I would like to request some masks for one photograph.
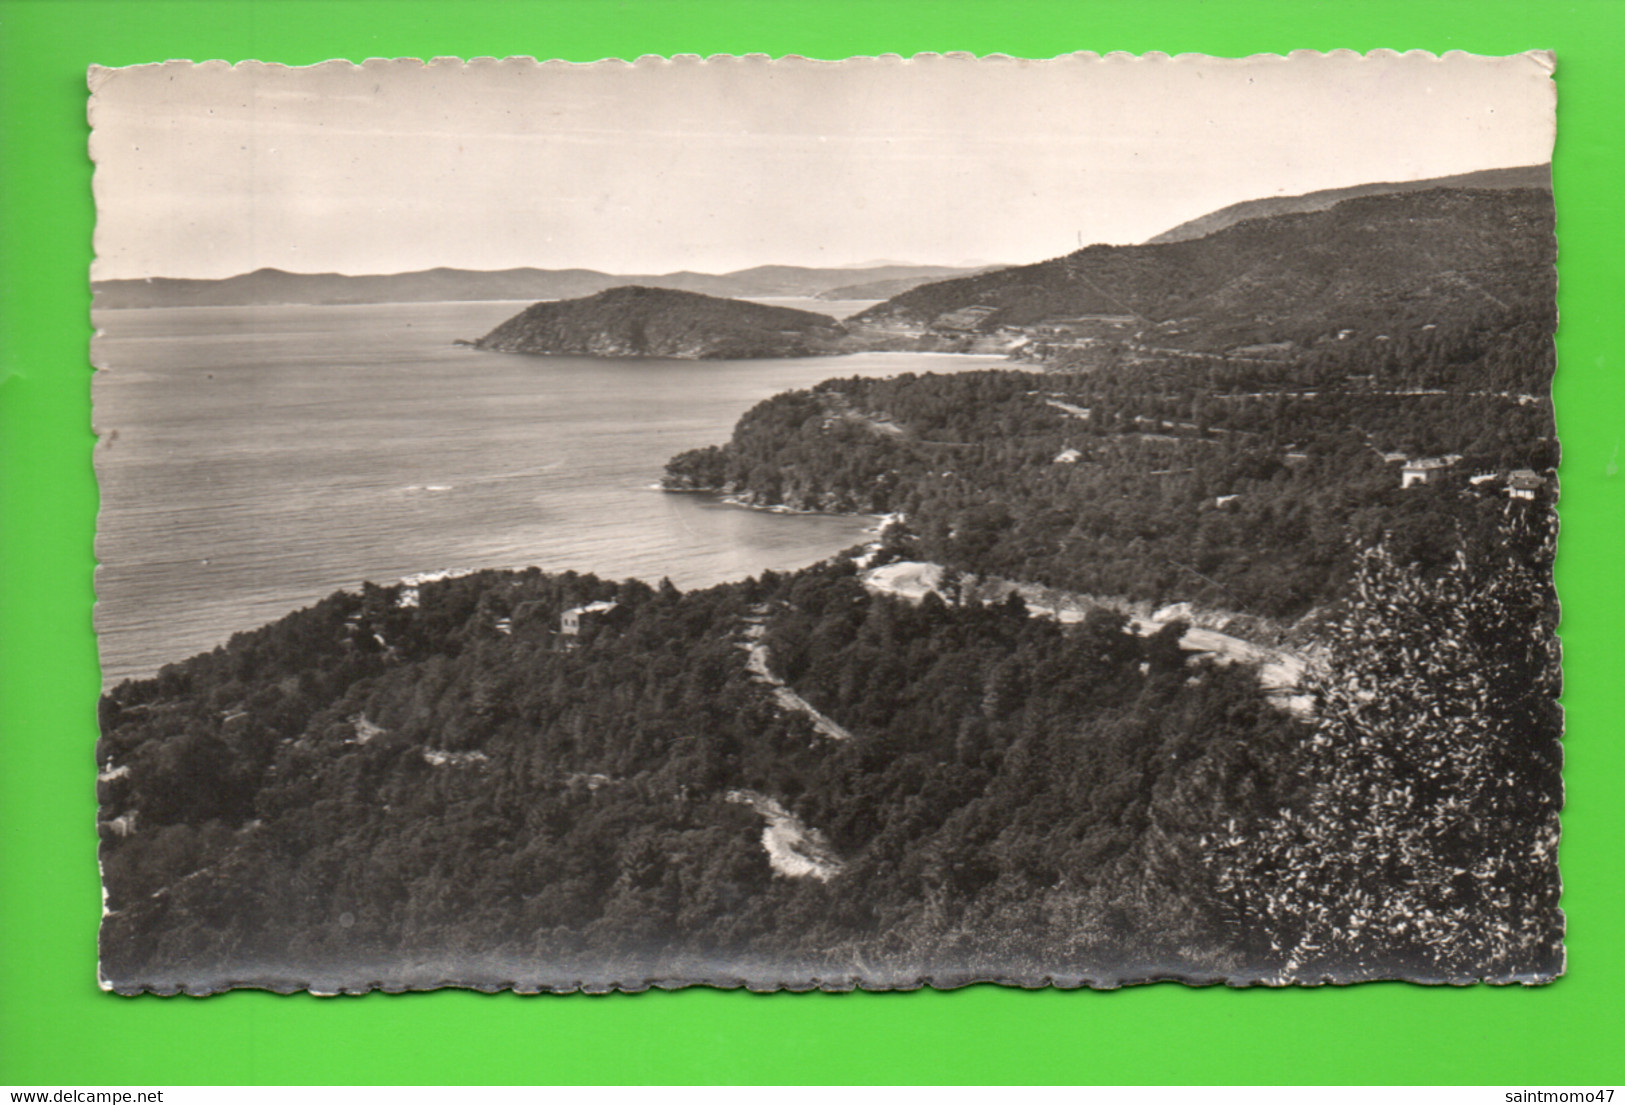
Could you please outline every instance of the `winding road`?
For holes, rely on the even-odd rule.
[[[754,606],[745,620],[744,639],[739,646],[747,652],[747,668],[756,682],[769,687],[776,701],[782,709],[803,714],[819,734],[833,740],[846,740],[851,738],[851,733],[819,711],[788,686],[772,672],[769,664],[770,656],[764,640],[768,610],[765,605]]]

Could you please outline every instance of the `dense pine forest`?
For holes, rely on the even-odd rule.
[[[128,770],[104,785],[106,803],[142,811],[137,834],[107,840],[107,974],[159,984],[177,956],[221,983],[275,963],[376,963],[381,979],[420,986],[450,976],[535,984],[782,976],[906,983],[921,971],[943,979],[1048,974],[1058,938],[1080,978],[1116,962],[1214,968],[1214,921],[1225,908],[1210,882],[1190,886],[1191,855],[1228,813],[1203,794],[1208,779],[1268,810],[1277,785],[1269,750],[1290,744],[1293,728],[1237,669],[1189,670],[1169,637],[1139,638],[1108,614],[1069,632],[1016,606],[960,608],[867,595],[849,563],[690,594],[576,577],[493,573],[423,586],[420,606],[401,609],[393,589],[343,594],[108,698],[104,757]],[[755,814],[726,798],[741,788],[775,796],[824,835],[845,868],[829,883],[774,877]],[[751,685],[738,643],[746,617],[768,609],[771,655],[807,694],[851,723],[852,740],[822,740]],[[620,603],[576,648],[562,648],[553,627],[563,606],[593,596]]]

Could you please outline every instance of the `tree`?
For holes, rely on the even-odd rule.
[[[1562,970],[1556,846],[1561,799],[1557,671],[1549,577],[1549,542],[1532,557],[1517,554],[1527,543],[1503,526],[1503,545],[1474,566],[1464,553],[1431,578],[1400,562],[1380,543],[1359,553],[1351,603],[1335,631],[1330,660],[1309,680],[1316,699],[1316,723],[1288,766],[1304,780],[1302,796],[1250,831],[1234,821],[1216,845],[1220,887],[1277,965],[1280,981],[1352,980],[1406,972],[1447,981],[1543,979]]]

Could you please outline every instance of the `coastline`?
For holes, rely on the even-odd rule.
[[[710,496],[720,504],[763,513],[792,516],[809,516],[839,518],[870,518],[877,521],[876,533],[888,520],[902,517],[898,514],[857,511],[841,511],[798,508],[781,503],[773,504],[762,504],[751,501],[740,494],[713,487],[669,487],[657,482],[647,488],[667,494],[676,494]]]

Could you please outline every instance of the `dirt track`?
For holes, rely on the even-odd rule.
[[[1260,684],[1274,703],[1299,717],[1307,716],[1313,706],[1308,696],[1294,693],[1301,684],[1307,665],[1305,657],[1284,650],[1271,648],[1213,630],[1193,626],[1180,638],[1181,647],[1190,652],[1211,654],[1226,662],[1258,665]],[[865,588],[919,602],[929,591],[941,591],[942,567],[930,562],[894,562],[862,573]],[[1087,596],[1050,592],[1030,585],[990,579],[981,581],[983,590],[991,589],[999,600],[1011,592],[1021,594],[1031,614],[1070,624],[1082,621],[1090,609],[1103,604]],[[1174,618],[1134,617],[1129,624],[1138,635],[1148,636],[1159,631]]]
[[[763,640],[767,610],[757,606],[745,620],[744,640],[739,646],[747,651],[747,667],[755,681],[771,688],[774,698],[783,709],[803,714],[821,735],[834,740],[850,739],[852,734],[812,706],[774,674],[769,665],[769,652]]]

